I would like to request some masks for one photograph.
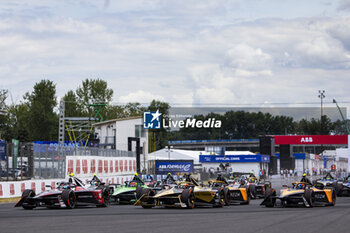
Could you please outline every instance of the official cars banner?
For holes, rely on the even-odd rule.
[[[204,162],[213,163],[228,163],[247,162],[262,162],[269,163],[270,161],[270,156],[257,154],[258,155],[199,155],[199,162],[206,163]]]

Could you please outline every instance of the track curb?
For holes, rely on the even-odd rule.
[[[12,197],[10,198],[0,198],[0,203],[14,203],[18,201],[19,201],[20,197]]]

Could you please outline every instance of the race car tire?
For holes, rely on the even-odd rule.
[[[22,198],[27,197],[34,197],[35,195],[35,194],[34,190],[29,189],[25,189],[27,190],[24,190],[22,194]],[[30,210],[36,207],[35,205],[32,205],[28,203],[23,203],[22,206],[23,209]]]
[[[71,209],[73,209],[75,207],[76,203],[76,196],[73,190],[69,189],[65,189],[67,190],[63,190],[63,193],[62,191],[61,197],[63,201],[66,206],[66,208]]]
[[[191,209],[193,209],[195,206],[195,200],[194,196],[193,191],[192,189],[184,189],[181,195],[181,201],[186,204],[186,208]]]
[[[35,208],[36,206],[28,204],[29,203],[23,203],[22,206],[23,209],[27,210],[31,210]]]
[[[339,197],[343,195],[343,184],[341,183],[336,183],[336,195]]]
[[[214,198],[214,202],[213,207],[217,207],[220,208],[225,206],[225,197],[224,190],[225,189],[221,188],[217,191],[218,193],[218,195]]]
[[[142,193],[141,191],[141,196],[145,194],[145,196],[154,196],[155,193],[154,190],[143,188]],[[146,205],[141,204],[142,207],[145,208],[151,208],[153,207],[152,202],[155,200],[149,199],[148,198],[143,201],[146,202]]]
[[[34,190],[29,189],[25,189],[22,194],[22,197],[34,197],[35,195],[35,194]]]
[[[231,197],[230,192],[228,188],[224,188],[225,203],[225,206],[229,206],[231,201]]]
[[[96,205],[96,207],[107,207],[110,203],[110,192],[108,188],[109,187],[103,187],[102,192],[102,197],[104,201],[104,202],[105,203]]]
[[[268,188],[267,190],[266,188],[265,195],[265,206],[268,207],[274,207],[276,201],[277,200],[272,197],[276,196],[276,191],[274,189],[270,188]]]
[[[256,192],[255,185],[249,185],[249,192],[251,199],[256,199]]]
[[[333,188],[332,190],[332,203],[331,201],[330,206],[335,206],[336,202],[336,195],[337,197],[336,192]]]
[[[142,187],[137,187],[136,190],[136,199],[139,200],[144,193],[144,190],[146,190]]]
[[[314,195],[314,191],[311,189],[306,189],[304,195],[305,200],[307,201],[310,207],[313,207],[314,205],[315,199]]]

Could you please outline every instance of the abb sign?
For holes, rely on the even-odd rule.
[[[348,135],[290,135],[292,136],[286,135],[287,136],[282,135],[284,136],[274,136],[276,145],[290,144],[294,144],[298,145],[302,144],[307,145],[328,144],[348,144]]]

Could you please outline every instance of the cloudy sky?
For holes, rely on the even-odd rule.
[[[114,92],[113,103],[123,103],[131,101],[148,102],[154,98],[176,104],[205,104],[210,103],[229,104],[288,103],[320,102],[317,96],[318,89],[326,90],[326,101],[331,102],[334,97],[343,105],[350,107],[350,0],[195,0],[64,0],[33,0],[29,1],[17,0],[0,0],[0,87],[10,90],[14,102],[21,100],[24,93],[32,90],[33,85],[42,79],[48,79],[56,83],[58,97],[62,97],[68,90],[76,89],[85,78],[100,78],[106,80]]]

